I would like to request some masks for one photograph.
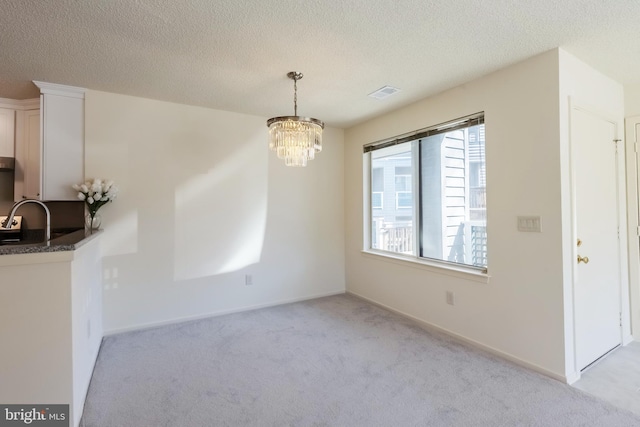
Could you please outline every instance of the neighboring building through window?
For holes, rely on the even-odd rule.
[[[409,166],[395,166],[395,179],[396,201],[396,209],[411,209],[413,204],[412,189],[412,168]]]
[[[391,252],[483,268],[487,267],[486,198],[486,179],[484,115],[479,114],[416,132],[411,136],[401,136],[391,141],[374,144],[364,147],[370,160],[366,165],[371,175],[371,205],[368,209],[371,221],[371,249]]]
[[[383,150],[376,151],[371,153],[372,192],[372,207],[375,189],[382,193],[382,209],[371,209],[372,234],[371,239],[373,248],[379,249],[386,248],[391,251],[406,254],[413,253],[413,227],[412,182],[412,153],[409,146],[396,146]],[[382,185],[374,189],[373,174],[378,174],[385,178],[380,181]],[[401,216],[403,220],[396,220]]]
[[[371,173],[372,191],[371,200],[371,204],[373,209],[383,209],[384,203],[383,204],[384,181],[384,169],[380,167],[372,169]]]

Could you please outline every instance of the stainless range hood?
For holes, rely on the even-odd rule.
[[[13,171],[15,167],[15,159],[11,157],[1,157],[0,155],[0,171]]]

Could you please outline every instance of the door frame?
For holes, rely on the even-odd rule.
[[[640,115],[625,117],[626,162],[627,174],[628,242],[629,281],[631,314],[630,318],[632,338],[640,342],[640,249],[639,245],[640,237],[640,213],[638,208],[640,201],[640,132],[636,133],[635,125],[640,122]]]
[[[573,371],[568,377],[568,382],[573,382],[579,379],[581,375],[577,362],[576,339],[576,297],[577,263],[578,249],[575,243],[577,239],[576,184],[575,149],[573,137],[574,109],[593,115],[614,125],[615,134],[614,138],[619,140],[616,153],[617,185],[617,209],[619,233],[618,247],[619,255],[620,311],[621,315],[620,338],[621,345],[625,345],[632,341],[630,319],[629,294],[629,276],[627,234],[627,204],[626,167],[625,154],[626,150],[621,119],[610,113],[589,105],[581,103],[570,97],[569,102],[569,146],[571,230],[570,250],[571,298],[571,318],[572,326],[570,330],[572,334],[571,338]]]

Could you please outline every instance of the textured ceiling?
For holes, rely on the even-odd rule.
[[[228,0],[2,0],[0,7],[0,97],[20,99],[38,96],[29,80],[38,80],[269,117],[292,114],[292,82],[285,77],[292,69],[306,74],[298,85],[298,114],[319,118],[335,127],[347,127],[558,46],[563,48],[623,84],[640,84],[640,0],[447,0],[256,0],[250,1]],[[385,85],[401,88],[399,93],[382,101],[366,95]]]

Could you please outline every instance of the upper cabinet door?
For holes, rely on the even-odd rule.
[[[42,159],[42,192],[41,199],[46,200],[77,200],[77,192],[72,189],[72,185],[82,183],[84,179],[84,96],[70,96],[48,93],[43,93],[41,97],[42,141],[43,154]]]
[[[74,184],[78,184],[84,181],[84,100],[79,98],[48,94],[43,94],[42,118],[43,122],[43,178],[42,199],[47,200],[77,200],[77,192],[70,187]]]
[[[0,157],[14,157],[15,151],[14,145],[15,143],[15,109],[0,108]]]
[[[16,111],[16,134],[14,184],[14,193],[15,201],[19,201],[26,198],[35,199],[41,199],[42,179],[42,168],[41,164],[42,152],[40,129],[40,109]]]

